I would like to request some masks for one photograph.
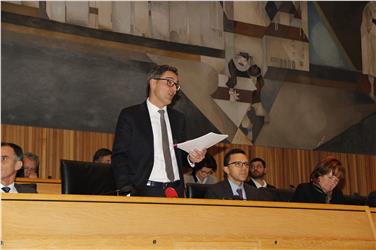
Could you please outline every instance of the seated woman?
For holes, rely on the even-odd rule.
[[[291,201],[293,202],[322,203],[343,204],[344,200],[341,188],[343,186],[344,176],[345,171],[344,168],[339,160],[330,156],[325,158],[317,164],[310,176],[310,183],[305,183],[299,184],[295,191],[295,192]]]
[[[205,156],[204,160],[198,163],[196,163],[194,168],[193,169],[192,173],[184,175],[184,182],[187,183],[210,184],[214,184],[218,182],[217,178],[212,174],[217,170],[217,165],[215,160],[211,155],[207,153]]]

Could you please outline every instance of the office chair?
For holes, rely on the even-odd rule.
[[[108,164],[88,162],[67,160],[60,160],[62,193],[63,194],[81,194],[104,195],[117,195],[115,183],[113,177],[112,168]]]

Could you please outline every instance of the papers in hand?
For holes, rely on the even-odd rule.
[[[218,134],[210,132],[210,133],[192,140],[177,144],[177,148],[181,149],[187,152],[188,153],[195,149],[201,150],[206,149],[218,143],[228,137],[228,135],[222,134]]]

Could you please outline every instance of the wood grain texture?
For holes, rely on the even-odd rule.
[[[217,162],[218,168],[216,174],[219,179],[223,179],[223,173],[222,168],[224,156],[229,149],[234,148],[240,148],[249,153],[250,158],[257,157],[263,158],[267,164],[267,178],[268,182],[280,188],[289,188],[289,185],[297,186],[300,182],[308,182],[310,174],[317,162],[322,158],[329,155],[333,155],[341,161],[345,167],[346,173],[346,177],[344,191],[347,194],[358,193],[362,195],[368,195],[369,191],[376,190],[376,156],[355,154],[324,152],[308,150],[293,149],[227,144],[217,144],[208,150],[213,155]],[[103,133],[32,127],[15,125],[3,125],[0,126],[2,132],[1,137],[2,141],[12,142],[21,146],[25,152],[31,151],[40,156],[40,178],[46,178],[50,176],[53,178],[60,178],[60,159],[76,160],[83,161],[91,161],[92,157],[96,150],[103,147],[111,149],[113,141],[114,135],[110,133]]]
[[[371,219],[367,214],[369,207],[319,204],[295,204],[272,202],[210,200],[134,197],[117,197],[69,195],[9,194],[4,194],[2,198],[2,237],[4,250],[14,248],[23,249],[135,249],[374,249],[376,239],[370,227]]]

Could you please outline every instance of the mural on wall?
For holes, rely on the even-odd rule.
[[[168,63],[178,67],[182,90],[175,107],[187,114],[188,132],[191,137],[199,136],[210,131],[228,134],[230,143],[310,149],[317,148],[376,111],[372,86],[375,77],[368,66],[375,65],[374,58],[364,59],[363,74],[356,72],[351,60],[317,4],[310,2],[277,1],[255,2],[105,2],[99,1],[57,2],[48,1],[45,5],[33,4],[42,14],[31,22],[24,16],[3,15],[2,43],[3,103],[2,117],[5,123],[68,128],[73,129],[112,132],[120,109],[145,100],[145,78],[152,65]],[[31,82],[36,94],[32,99],[24,92],[15,97],[10,94],[15,87],[22,89],[29,88]],[[47,31],[38,34],[15,28],[6,23],[29,26]],[[369,32],[361,38],[374,39],[374,26],[363,25],[361,30]],[[365,9],[365,20],[373,15]],[[44,17],[52,21],[47,26]],[[369,84],[366,93],[363,84]],[[73,33],[75,37],[61,35]]]
[[[375,92],[376,66],[376,2],[371,1],[365,7],[363,11],[361,29],[362,54],[362,64],[363,74],[367,75],[369,81],[370,87],[369,96],[376,102]]]
[[[219,80],[218,87],[215,92],[211,95],[212,97],[225,113],[234,123],[249,139],[249,144],[253,145],[253,138],[257,136],[253,129],[253,116],[265,117],[267,122],[267,114],[261,101],[261,91],[264,83],[260,67],[253,63],[253,58],[247,53],[241,52],[232,58],[228,64],[229,77],[223,75],[219,75]]]

